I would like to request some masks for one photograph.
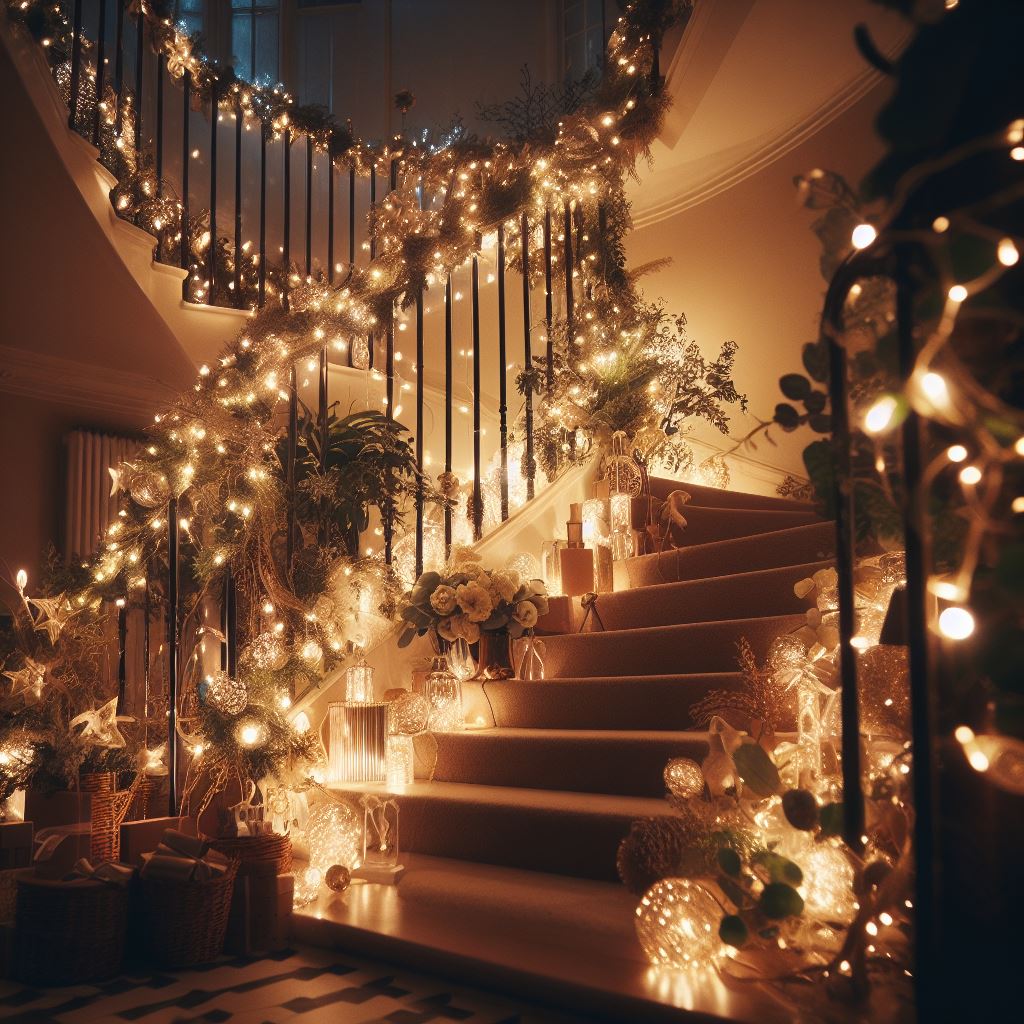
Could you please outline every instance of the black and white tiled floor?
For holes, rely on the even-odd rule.
[[[507,997],[462,987],[392,966],[375,963],[327,950],[302,947],[262,959],[226,958],[202,968],[178,972],[123,975],[109,982],[42,990],[0,980],[0,1019],[34,1024],[107,1024],[184,1024],[190,1022],[245,1024],[317,1024],[569,1024],[583,1024],[583,1019],[520,1004]]]

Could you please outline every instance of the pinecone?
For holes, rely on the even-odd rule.
[[[641,895],[656,882],[667,877],[695,877],[714,870],[715,845],[706,827],[696,818],[674,817],[644,818],[633,822],[629,833],[620,844],[617,856],[617,870],[625,886],[636,895]]]

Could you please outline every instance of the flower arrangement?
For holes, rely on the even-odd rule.
[[[479,641],[482,633],[504,634],[513,639],[519,638],[535,627],[539,617],[548,612],[548,596],[542,580],[526,580],[513,568],[484,569],[477,554],[468,549],[455,549],[443,572],[425,571],[406,596],[401,616],[404,627],[398,646],[407,646],[415,636],[428,634],[447,642],[463,639],[469,644]]]

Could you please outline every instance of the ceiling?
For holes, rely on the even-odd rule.
[[[660,137],[652,149],[652,164],[640,169],[640,183],[630,186],[635,225],[640,227],[679,212],[721,192],[786,153],[854,104],[879,78],[855,48],[852,35],[855,24],[865,23],[881,52],[894,56],[910,36],[908,22],[868,0],[699,0],[680,41],[671,53],[665,78],[673,101]]]

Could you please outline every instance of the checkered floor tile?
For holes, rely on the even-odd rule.
[[[322,949],[300,948],[261,959],[227,958],[201,968],[178,972],[124,975],[109,982],[52,989],[39,989],[0,980],[0,1019],[45,1024],[83,1024],[87,1022],[161,1024],[196,1022],[243,1024],[271,1024],[327,1022],[331,1024],[547,1024],[583,1024],[583,1019],[529,1006],[499,995],[459,986],[389,966]]]

